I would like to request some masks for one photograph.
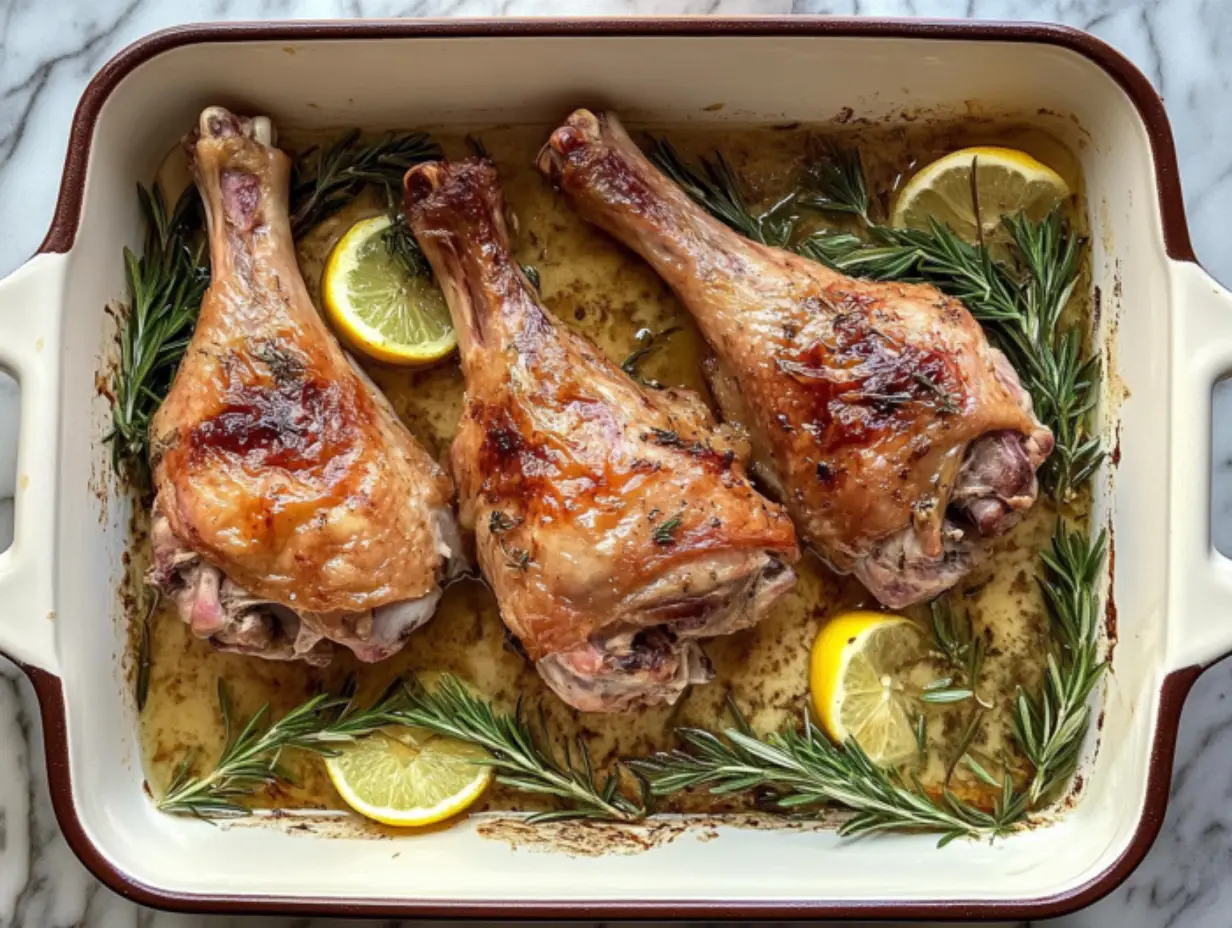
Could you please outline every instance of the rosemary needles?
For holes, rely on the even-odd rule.
[[[1042,554],[1045,570],[1040,582],[1048,612],[1054,642],[1047,657],[1045,680],[1041,691],[1035,698],[1020,690],[1014,707],[1013,726],[1015,737],[1035,770],[1026,794],[1026,805],[1031,809],[1055,794],[1068,781],[1076,765],[1090,725],[1091,711],[1088,698],[1108,667],[1100,657],[1101,617],[1097,587],[1106,554],[1106,535],[1103,531],[1093,542],[1083,533],[1059,524],[1050,549]]]
[[[732,704],[735,725],[719,734],[697,729],[683,729],[678,732],[685,748],[630,763],[647,780],[652,795],[667,796],[689,788],[705,788],[717,796],[760,790],[768,792],[779,809],[794,812],[815,812],[829,804],[838,804],[857,813],[840,827],[839,835],[852,836],[890,830],[939,832],[941,846],[959,837],[991,838],[1003,834],[1010,828],[999,807],[990,813],[962,801],[945,788],[936,796],[926,792],[919,782],[875,765],[854,740],[840,746],[832,743],[806,715],[801,731],[789,728],[758,739]]]
[[[267,720],[268,707],[263,707],[237,730],[226,685],[219,680],[219,704],[226,731],[224,749],[212,769],[194,776],[191,755],[180,761],[158,806],[161,811],[210,818],[248,814],[248,809],[238,801],[286,778],[279,761],[286,750],[303,750],[329,757],[338,745],[390,725],[413,726],[483,748],[490,755],[480,762],[495,768],[497,782],[520,792],[557,797],[562,807],[532,815],[528,821],[541,822],[581,819],[632,822],[645,817],[645,807],[623,794],[618,769],[601,778],[583,741],[555,750],[541,712],[537,732],[525,718],[519,705],[511,714],[499,710],[447,673],[428,690],[417,679],[396,682],[368,709],[359,708],[350,694],[339,697],[319,695],[296,707],[274,723]]]
[[[444,674],[431,691],[413,679],[407,686],[408,704],[397,715],[400,722],[483,747],[492,757],[486,762],[495,769],[497,782],[522,792],[556,797],[566,803],[564,808],[533,814],[527,821],[542,822],[582,819],[627,822],[640,820],[646,813],[644,806],[626,797],[621,791],[619,771],[614,771],[602,778],[597,775],[589,751],[579,737],[574,750],[566,741],[561,752],[553,750],[543,715],[539,713],[537,734],[523,714],[521,702],[512,713],[497,711],[491,703],[474,694],[458,678]]]
[[[164,795],[155,802],[160,811],[211,818],[245,815],[250,810],[237,801],[286,778],[279,762],[284,751],[295,749],[326,755],[333,754],[334,746],[395,722],[390,712],[400,698],[398,689],[391,689],[369,709],[359,709],[351,696],[335,697],[321,694],[298,706],[275,722],[267,722],[268,706],[264,706],[237,729],[230,699],[224,680],[218,680],[219,705],[225,729],[224,748],[214,767],[201,775],[193,775],[191,753],[179,762]]]
[[[713,157],[700,159],[700,167],[694,167],[683,160],[671,143],[663,139],[653,139],[646,154],[662,172],[675,182],[692,198],[718,219],[747,237],[763,244],[785,247],[790,239],[794,228],[794,220],[782,216],[790,200],[786,200],[767,212],[755,212],[750,206],[734,170],[721,153],[716,152]]]
[[[359,129],[352,129],[327,148],[314,147],[297,156],[293,162],[290,197],[292,234],[297,239],[342,208],[365,186],[379,185],[400,189],[403,177],[412,165],[442,157],[441,149],[426,133],[418,132],[388,135],[371,143],[361,143]]]
[[[143,486],[148,480],[149,423],[169,387],[189,340],[209,278],[198,195],[194,188],[188,188],[170,208],[159,185],[149,189],[138,186],[138,197],[147,232],[141,257],[124,248],[125,273],[130,299],[128,315],[120,321],[120,363],[112,375],[112,429],[105,439],[111,443],[113,467]]]

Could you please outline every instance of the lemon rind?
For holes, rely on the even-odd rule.
[[[430,342],[423,342],[410,345],[391,340],[378,330],[372,327],[350,308],[348,295],[343,282],[359,262],[354,258],[358,250],[352,245],[356,240],[365,241],[388,228],[391,221],[387,215],[379,215],[357,220],[340,238],[328,256],[322,275],[322,295],[327,316],[346,342],[356,349],[380,361],[425,365],[444,359],[458,347],[456,331],[450,328],[447,334]]]

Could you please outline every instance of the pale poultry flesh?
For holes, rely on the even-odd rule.
[[[583,711],[614,712],[675,701],[688,684],[709,680],[713,673],[698,640],[752,626],[795,583],[791,565],[799,555],[788,514],[755,491],[746,476],[741,453],[695,394],[639,385],[587,340],[545,312],[533,287],[512,257],[497,172],[485,159],[416,166],[406,176],[406,208],[410,224],[446,295],[458,336],[467,389],[463,417],[450,454],[463,524],[476,532],[479,563],[498,600],[502,618],[549,686],[566,702]]]
[[[856,280],[787,251],[750,241],[711,217],[648,161],[613,116],[578,110],[554,133],[540,154],[539,166],[567,196],[578,212],[645,259],[675,291],[715,353],[710,385],[727,421],[745,426],[753,443],[755,470],[788,508],[802,538],[839,572],[852,572],[886,606],[900,607],[933,597],[958,582],[969,571],[989,538],[1005,531],[1034,503],[1037,493],[1036,471],[1053,447],[1053,434],[1035,418],[1030,399],[1004,355],[992,347],[966,307],[928,285]]]
[[[298,269],[288,218],[289,158],[273,145],[269,120],[239,118],[223,108],[206,108],[188,149],[207,218],[212,277],[190,345],[151,428],[156,496],[152,528],[154,563],[148,579],[171,599],[194,634],[221,648],[270,658],[328,662],[336,645],[348,647],[363,661],[378,661],[401,649],[410,633],[429,619],[459,552],[450,478],[401,425],[385,398],[343,351],[318,316]]]

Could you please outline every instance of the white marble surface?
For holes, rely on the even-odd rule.
[[[201,20],[359,16],[443,16],[668,13],[825,13],[1055,20],[1087,29],[1112,43],[1140,65],[1166,99],[1176,135],[1190,224],[1199,257],[1224,284],[1232,284],[1232,237],[1227,234],[1227,218],[1232,212],[1232,119],[1227,118],[1232,79],[1232,4],[1224,0],[857,0],[578,0],[572,3],[549,0],[185,0],[175,3],[152,0],[0,0],[0,190],[5,232],[0,238],[0,274],[12,271],[36,248],[50,222],[72,110],[88,78],[115,52],[142,34],[176,23]],[[1097,928],[1226,928],[1232,921],[1232,705],[1225,700],[1232,678],[1232,661],[1207,672],[1186,705],[1177,757],[1173,795],[1163,833],[1142,867],[1110,898],[1056,924]],[[191,918],[144,911],[98,886],[75,859],[57,830],[47,797],[41,738],[34,700],[25,680],[0,658],[0,927],[222,925],[235,920]],[[1214,527],[1220,548],[1232,551],[1232,431],[1225,415],[1216,431]],[[12,382],[0,382],[0,546],[11,537],[15,431]],[[281,925],[281,920],[244,919],[242,924]]]

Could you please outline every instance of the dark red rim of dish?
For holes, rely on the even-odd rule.
[[[39,252],[65,252],[72,246],[78,228],[91,141],[100,109],[119,82],[139,65],[170,49],[192,44],[246,41],[297,41],[431,37],[620,36],[812,36],[879,37],[1036,43],[1066,48],[1094,62],[1116,80],[1137,107],[1148,134],[1156,169],[1165,249],[1174,260],[1196,261],[1189,238],[1171,129],[1161,100],[1142,73],[1116,50],[1089,34],[1053,24],[950,21],[785,17],[745,18],[635,18],[631,19],[266,22],[191,25],[160,31],[131,44],[105,65],[87,86],[74,116],[60,191],[51,226]],[[100,881],[121,895],[142,904],[176,911],[393,917],[613,918],[830,919],[1031,919],[1061,915],[1089,905],[1116,888],[1143,859],[1161,828],[1168,799],[1175,745],[1183,702],[1202,668],[1190,667],[1170,673],[1162,683],[1156,731],[1150,759],[1145,807],[1129,846],[1107,870],[1078,887],[1049,897],[1005,901],[951,900],[933,902],[784,900],[535,902],[296,898],[175,893],[145,885],[117,869],[90,840],[73,804],[63,688],[59,677],[44,670],[23,666],[37,693],[42,713],[51,797],[59,825],[75,853]]]

